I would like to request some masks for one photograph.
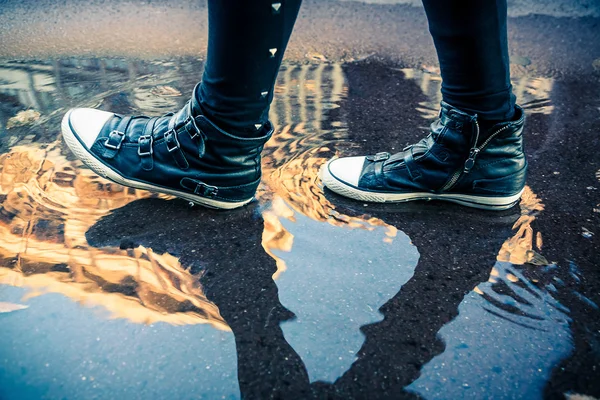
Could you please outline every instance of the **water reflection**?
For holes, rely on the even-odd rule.
[[[136,322],[147,323],[162,321],[178,324],[208,322],[221,329],[225,327],[216,307],[207,301],[195,278],[182,269],[177,259],[169,254],[155,254],[151,249],[139,248],[127,251],[116,248],[99,250],[89,246],[85,238],[85,231],[108,211],[149,194],[107,183],[85,169],[78,168],[63,157],[55,144],[45,148],[32,144],[28,146],[14,146],[10,152],[0,156],[0,179],[2,200],[0,228],[0,253],[3,261],[0,267],[0,283],[30,287],[35,295],[51,292],[62,293],[82,303],[106,307],[116,317],[124,317]]]
[[[306,318],[300,318],[298,328],[292,323],[287,325],[285,345],[294,344],[306,359],[311,372],[311,380],[324,379],[332,381],[350,366],[363,340],[359,328],[362,324],[380,319],[377,309],[410,277],[418,254],[405,235],[399,237],[396,229],[375,218],[353,217],[337,213],[316,183],[319,167],[338,150],[348,146],[345,142],[346,129],[342,113],[333,118],[348,90],[340,64],[286,65],[278,79],[271,117],[282,126],[264,151],[264,180],[257,197],[263,203],[264,227],[260,238],[266,253],[253,253],[245,262],[258,263],[269,254],[278,268],[265,276],[276,278],[287,294],[285,302],[317,326],[330,327],[320,330],[322,341],[304,335]],[[110,211],[147,197],[157,197],[144,192],[120,187],[97,177],[70,156],[50,133],[43,131],[32,138],[35,143],[19,141],[11,146],[2,165],[3,189],[6,196],[3,206],[10,235],[5,239],[19,244],[6,255],[19,261],[1,266],[2,282],[32,288],[30,296],[56,291],[87,305],[100,305],[110,311],[112,316],[145,323],[166,322],[177,324],[209,323],[220,329],[233,329],[237,337],[245,338],[222,313],[228,307],[222,298],[217,305],[205,296],[204,283],[211,263],[185,261],[185,253],[196,253],[201,260],[206,249],[176,249],[124,239],[107,246],[90,245],[85,235],[101,218],[120,213]],[[90,91],[85,103],[123,112],[139,111],[151,113],[163,112],[185,99],[178,87],[194,77],[185,75],[172,80],[170,65],[158,79],[151,70],[156,66],[131,63],[85,62],[80,65],[68,60],[54,63],[52,70],[43,70],[45,90],[55,81],[55,95],[65,104],[51,112],[55,99],[50,97],[41,120],[20,125],[20,131],[34,131],[40,126],[51,126],[69,102],[79,100],[83,93],[69,88],[88,78]],[[364,251],[359,267],[363,272],[342,271],[336,285],[314,286],[314,278],[297,281],[296,274],[307,276],[302,261],[312,259],[313,275],[334,276],[340,271],[320,268],[329,249],[326,243],[336,243],[340,255],[349,255],[348,245],[338,245],[347,240],[353,243],[372,242],[371,249],[381,248],[383,252],[376,258]],[[337,303],[338,311],[318,309],[315,301],[302,304],[296,300],[300,290],[308,300],[337,293],[327,304]],[[332,237],[321,246],[301,246],[307,234]],[[156,233],[168,243],[181,241],[180,234]],[[342,295],[348,290],[363,292],[371,297],[348,299]],[[111,221],[104,237],[109,238],[121,229]],[[31,98],[24,93],[35,92],[36,86],[21,87],[21,98]],[[354,240],[344,232],[344,228],[360,228]],[[313,344],[320,352],[321,358],[312,358],[309,348]],[[343,312],[357,308],[357,315],[345,317]],[[236,236],[229,229],[220,235],[231,239]],[[340,326],[346,326],[345,335],[335,335]],[[143,217],[121,218],[129,224]],[[34,249],[44,249],[44,258],[40,259]],[[33,241],[31,232],[47,240]],[[90,81],[96,67],[98,80]],[[185,226],[182,213],[177,224]],[[259,306],[259,313],[271,312]],[[39,104],[27,103],[30,108]],[[30,168],[39,164],[44,168]]]
[[[519,100],[519,104],[530,114],[535,114],[537,113],[549,115],[553,112],[554,108],[550,100],[550,95],[554,83],[554,79],[549,77],[533,77],[524,75],[517,78],[513,78],[513,92]],[[442,100],[441,89],[442,79],[438,68],[424,66],[420,69],[410,68],[404,68],[400,69],[404,75],[405,79],[414,81],[426,97],[426,100],[420,102],[416,109],[426,119],[432,119],[438,116],[439,109],[439,105]]]
[[[306,366],[311,382],[318,381],[332,382],[348,370],[356,358],[364,339],[360,330],[362,326],[382,319],[379,309],[386,301],[393,297],[412,276],[419,256],[417,250],[410,242],[410,238],[402,232],[398,232],[393,239],[388,235],[389,231],[383,227],[349,230],[335,225],[316,222],[300,214],[296,214],[294,220],[282,220],[284,227],[294,236],[293,251],[272,251],[276,257],[285,260],[288,269],[275,280],[280,291],[281,303],[296,314],[296,318],[281,324],[286,340],[298,353]]]
[[[557,292],[556,281],[560,272],[560,267],[550,263],[532,248],[542,249],[542,238],[539,230],[535,235],[532,223],[545,207],[528,186],[520,203],[521,214],[513,226],[514,235],[503,243],[487,281],[476,286],[461,302],[458,308],[459,316],[438,331],[446,346],[444,352],[434,358],[423,367],[420,377],[406,388],[427,398],[489,397],[494,393],[494,398],[540,398],[554,366],[573,351],[573,340],[569,326],[572,321],[569,315],[570,311],[555,298]],[[478,374],[468,373],[476,368]]]
[[[407,234],[422,254],[413,277],[398,294],[381,308],[385,320],[362,329],[367,336],[357,362],[329,389],[343,397],[352,397],[380,391],[399,397],[412,397],[415,393],[426,398],[539,398],[544,393],[556,393],[554,388],[548,385],[556,365],[574,350],[574,339],[571,332],[573,324],[572,314],[581,316],[578,308],[583,307],[594,315],[597,306],[582,294],[584,288],[571,271],[574,265],[573,261],[551,262],[542,253],[544,245],[543,232],[555,246],[561,239],[561,229],[545,231],[539,229],[538,219],[545,207],[529,186],[517,210],[490,217],[460,209],[460,224],[452,220],[452,207],[444,205],[369,206],[368,212]],[[374,66],[354,65],[347,68],[350,88],[359,87],[359,93],[347,109],[350,116],[364,109],[375,114],[366,121],[359,118],[350,119],[348,125],[350,140],[360,144],[362,133],[369,129],[378,130],[377,121],[397,111],[387,107],[376,109],[368,104],[369,99],[380,98],[379,106],[391,103],[395,106],[402,105],[387,88],[398,86],[411,93],[413,103],[420,102],[419,110],[425,118],[432,117],[431,108],[438,90],[434,72],[400,70],[401,75],[383,74]],[[516,88],[532,120],[532,135],[540,135],[543,143],[532,143],[536,156],[555,139],[552,129],[537,131],[555,108],[549,97],[554,85],[553,80],[529,79]],[[424,128],[423,122],[407,118],[402,121],[402,139]],[[338,211],[351,215],[364,211],[355,203],[336,197]],[[374,152],[389,144],[373,135],[363,147]],[[415,81],[418,91],[406,86],[408,80]],[[365,374],[362,369],[377,369],[377,375]],[[360,390],[351,384],[362,379],[364,385]],[[385,75],[386,84],[379,83],[377,75]],[[486,265],[486,260],[496,260]]]
[[[203,298],[202,290],[182,268],[177,259],[168,254],[160,255],[149,250],[93,249],[87,242],[83,233],[103,215],[134,200],[152,196],[146,192],[121,187],[96,176],[86,169],[65,150],[56,136],[60,115],[70,104],[78,102],[92,106],[100,106],[123,112],[161,113],[171,109],[185,100],[177,86],[194,81],[201,67],[196,63],[146,63],[116,60],[61,60],[49,64],[8,63],[0,68],[0,93],[8,99],[0,104],[6,121],[11,122],[12,102],[24,108],[43,110],[41,117],[18,124],[7,124],[1,142],[8,151],[1,156],[2,206],[5,234],[0,242],[6,262],[0,267],[3,282],[35,288],[35,294],[56,290],[86,304],[102,304],[103,295],[114,317],[125,317],[135,322],[210,323],[223,328],[223,322],[214,306]],[[339,65],[287,66],[276,86],[277,96],[270,116],[284,124],[265,150],[265,181],[258,198],[273,205],[264,213],[268,223],[263,235],[266,251],[290,249],[290,234],[282,226],[279,217],[289,217],[291,209],[321,221],[330,220],[333,224],[368,227],[385,225],[380,221],[336,216],[331,205],[316,187],[317,170],[332,153],[328,147],[342,140],[345,130],[343,121],[330,121],[324,126],[323,114],[337,107],[347,90],[340,64]],[[177,285],[163,276],[176,274]],[[278,260],[281,272],[285,269],[284,261]],[[385,238],[392,241],[391,226]]]
[[[137,323],[206,324],[234,333],[238,360],[238,377],[242,397],[308,397],[354,398],[382,395],[410,396],[413,391],[430,398],[431,392],[463,394],[464,386],[457,376],[467,376],[472,368],[488,366],[494,374],[467,385],[497,395],[494,378],[514,382],[518,373],[543,369],[531,391],[539,394],[551,368],[570,351],[570,312],[559,300],[566,287],[562,269],[541,254],[546,238],[534,225],[545,206],[529,187],[518,209],[492,215],[449,205],[423,204],[366,207],[323,191],[316,176],[320,167],[331,155],[370,152],[374,146],[420,134],[437,112],[440,80],[435,71],[416,69],[393,70],[381,65],[284,65],[278,79],[270,117],[280,128],[264,150],[264,178],[258,193],[259,203],[230,214],[189,208],[181,201],[115,185],[89,172],[67,152],[57,137],[60,118],[67,107],[82,104],[122,112],[159,114],[182,105],[200,73],[201,62],[145,62],[117,60],[63,60],[50,63],[11,63],[0,65],[0,283],[30,288],[29,297],[55,291],[81,303],[103,307],[113,316]],[[549,99],[555,82],[548,78],[520,78],[513,86],[529,114],[546,119],[555,108]],[[380,115],[405,115],[397,107],[416,108],[421,117],[404,119],[402,129],[377,126]],[[372,104],[394,83],[403,88],[402,99]],[[509,353],[546,355],[515,366],[502,358]],[[39,115],[14,119],[23,109],[35,110]],[[391,82],[384,85],[367,81],[380,76]],[[595,303],[576,291],[575,297],[589,305]],[[490,357],[490,342],[499,351]],[[382,68],[383,74],[370,74],[372,69]]]
[[[179,255],[181,262],[189,273],[197,277],[208,299],[219,308],[220,313],[235,336],[238,362],[238,377],[242,398],[285,398],[299,389],[290,382],[307,382],[307,374],[299,357],[284,338],[280,325],[282,321],[292,318],[293,314],[280,304],[277,287],[272,277],[277,268],[275,261],[261,247],[264,225],[257,204],[230,212],[223,212],[200,209],[195,210],[191,213],[185,202],[176,200],[147,199],[133,202],[105,217],[88,230],[87,236],[91,244],[97,247],[114,246],[121,242],[135,248],[139,245],[152,248],[157,252],[168,252]],[[166,217],[159,219],[155,215],[161,215]]]

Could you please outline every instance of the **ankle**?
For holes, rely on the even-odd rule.
[[[502,123],[509,122],[514,120],[518,117],[517,115],[516,108],[512,107],[511,111],[505,115],[505,117],[500,119],[488,118],[483,118],[478,121],[481,133],[489,132],[487,131],[491,130],[495,126]]]
[[[230,99],[222,98],[217,101],[214,100],[210,94],[205,93],[202,89],[202,85],[198,84],[195,89],[193,94],[194,98],[194,116],[202,115],[218,128],[232,135],[245,138],[256,138],[264,135],[263,129],[268,123],[268,114],[269,106],[265,110],[264,105],[258,105],[251,102],[245,102],[240,99]]]

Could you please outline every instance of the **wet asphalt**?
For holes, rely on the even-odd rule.
[[[274,398],[575,399],[600,398],[600,26],[600,4],[596,1],[514,1],[509,4],[509,38],[514,91],[526,112],[525,145],[530,167],[526,192],[517,208],[491,213],[431,201],[386,206],[349,201],[322,188],[316,171],[330,157],[398,150],[424,136],[438,109],[440,81],[423,11],[414,1],[306,1],[279,76],[270,115],[278,129],[263,155],[263,180],[255,203],[234,212],[210,211],[170,197],[120,187],[94,175],[70,154],[59,135],[61,115],[72,106],[87,106],[123,113],[161,114],[181,107],[201,74],[206,40],[206,11],[204,3],[183,0],[160,2],[57,2],[44,1],[0,2],[0,399]],[[168,14],[178,23],[162,24]]]

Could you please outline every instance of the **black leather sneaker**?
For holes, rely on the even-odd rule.
[[[430,134],[419,142],[406,148],[398,154],[380,153],[373,156],[340,158],[329,161],[321,170],[321,177],[325,186],[336,193],[361,201],[376,202],[402,202],[414,200],[445,200],[476,208],[496,210],[508,209],[519,201],[525,185],[527,164],[523,150],[522,132],[524,121],[524,111],[517,106],[513,120],[497,124],[485,132],[480,132],[477,115],[470,115],[443,102],[439,117],[431,126]]]
[[[245,205],[252,200],[261,178],[260,152],[273,133],[272,125],[268,123],[258,128],[254,138],[240,137],[223,131],[202,115],[194,94],[191,99],[179,112],[161,117],[123,116],[93,109],[81,108],[71,110],[63,117],[62,132],[67,145],[77,157],[98,174],[112,181],[126,186],[173,195],[195,203],[214,208],[231,209]]]

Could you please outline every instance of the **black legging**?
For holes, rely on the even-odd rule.
[[[256,131],[256,124],[264,124],[268,118],[269,105],[273,97],[273,89],[277,74],[301,4],[301,0],[208,0],[209,18],[209,38],[207,59],[202,83],[198,95],[200,104],[206,116],[223,129],[240,134],[251,134]]]
[[[276,77],[301,4],[301,0],[209,0],[209,38],[207,59],[202,84],[197,95],[205,115],[222,128],[240,135],[250,135],[266,122]],[[440,65],[443,82],[442,91],[444,101],[464,111],[478,114],[482,120],[501,121],[512,118],[515,101],[510,82],[506,24],[506,0],[423,0]]]
[[[444,101],[461,110],[478,114],[482,120],[507,121],[513,116],[515,101],[510,80],[510,76],[507,37],[507,0],[423,0],[431,34],[437,51],[442,77],[442,93]]]

